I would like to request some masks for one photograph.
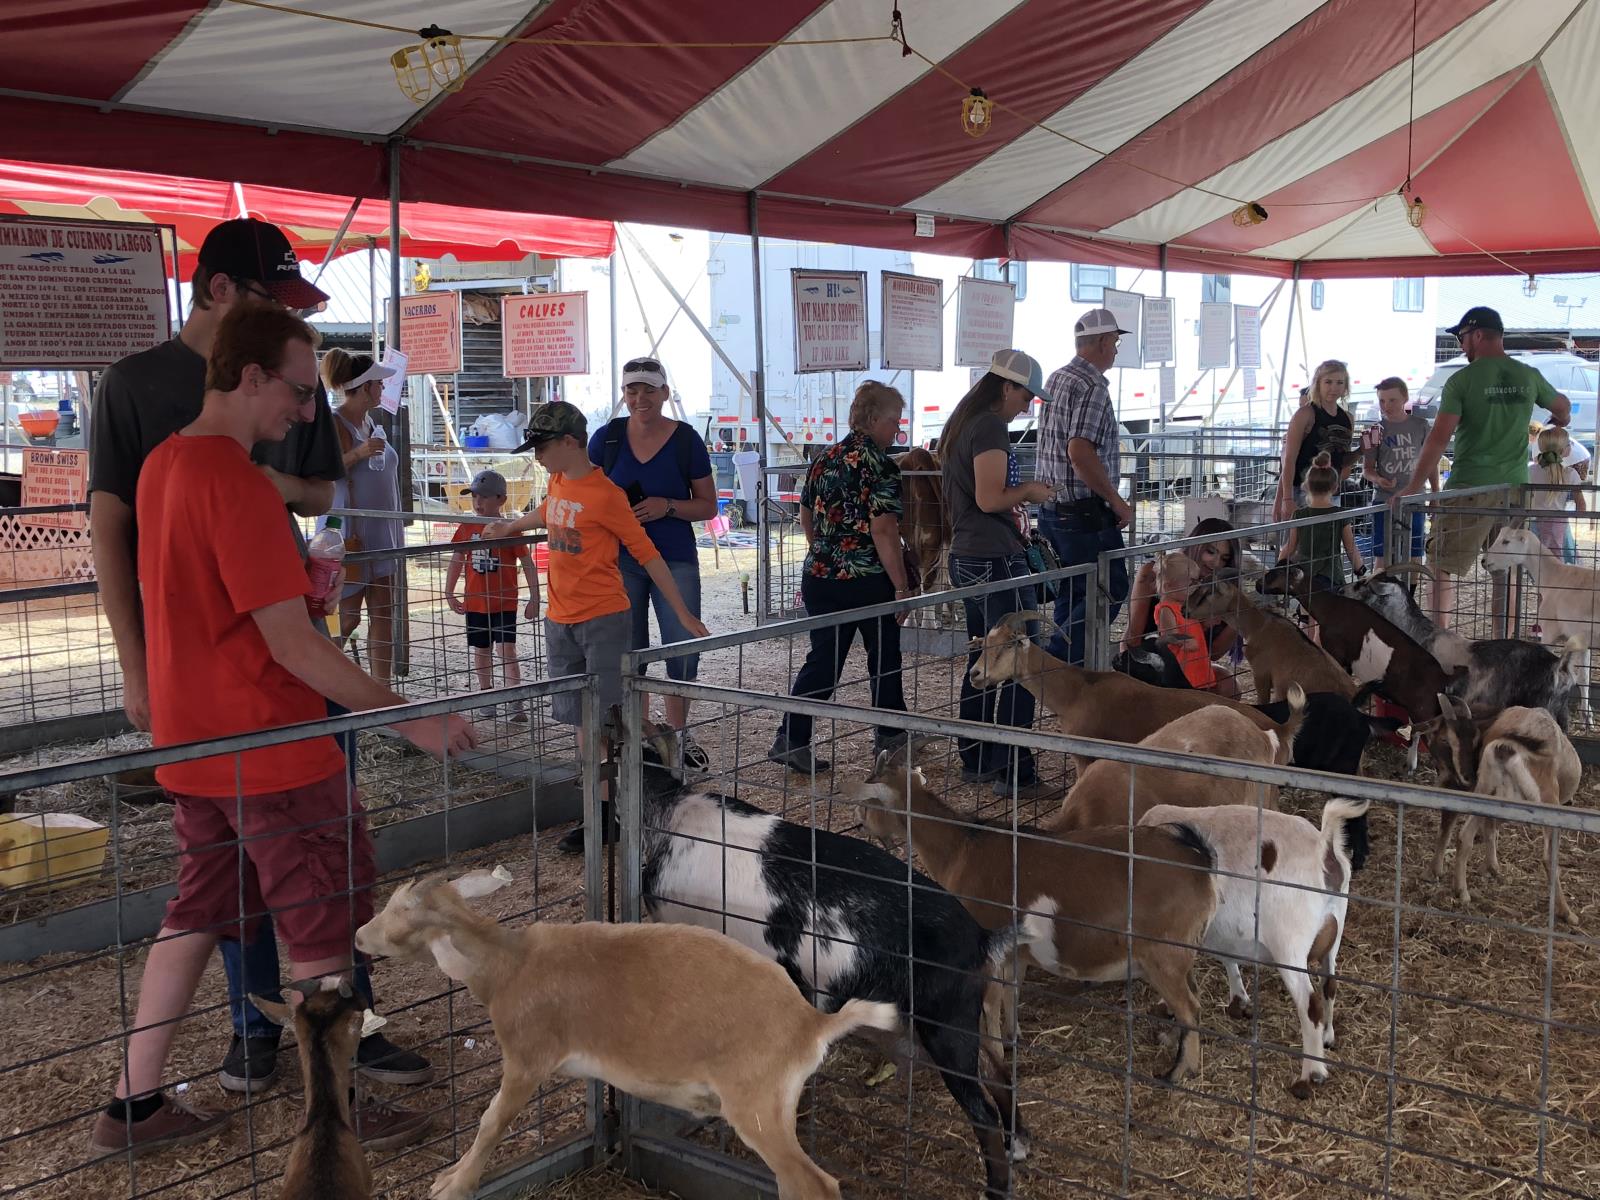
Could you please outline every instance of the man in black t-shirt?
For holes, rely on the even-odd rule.
[[[265,222],[241,217],[215,226],[202,244],[193,278],[192,309],[179,335],[151,349],[120,360],[105,371],[94,394],[90,432],[90,528],[98,586],[123,673],[125,712],[136,729],[149,730],[149,710],[143,625],[136,570],[135,494],[144,461],[157,446],[198,417],[203,404],[207,357],[222,317],[238,305],[265,304],[300,310],[319,306],[328,296],[302,278],[294,251],[280,228]],[[226,938],[220,944],[228,981],[235,1036],[219,1075],[225,1089],[249,1093],[267,1088],[276,1077],[279,1029],[247,1002],[247,994],[277,995],[280,980],[276,944],[268,918],[249,948]],[[251,456],[281,494],[295,538],[302,539],[295,517],[321,516],[332,506],[335,481],[343,477],[342,451],[326,396],[322,391],[302,408],[299,423],[282,442],[257,444]],[[375,1035],[360,1042],[362,1068],[381,1082],[417,1083],[432,1077],[428,1061]],[[363,1105],[357,1113],[358,1131],[373,1148],[393,1148],[423,1135],[428,1118],[381,1105]],[[370,982],[359,964],[357,984],[370,999]]]

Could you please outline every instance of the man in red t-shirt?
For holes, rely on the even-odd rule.
[[[231,311],[220,324],[209,361],[202,414],[148,455],[137,486],[138,574],[143,600],[152,741],[158,747],[273,728],[326,716],[326,699],[358,711],[405,703],[403,697],[372,680],[307,620],[308,580],[275,487],[249,460],[253,443],[284,438],[316,387],[315,332],[285,310],[250,306]],[[96,1119],[91,1149],[112,1154],[192,1141],[217,1132],[228,1115],[200,1112],[162,1096],[160,1082],[176,1023],[188,1007],[220,933],[244,935],[263,912],[272,909],[296,980],[347,972],[352,964],[351,931],[372,916],[373,848],[339,748],[330,737],[168,764],[156,776],[173,797],[180,861],[177,891],[147,960],[117,1099]],[[397,723],[394,729],[422,749],[441,756],[466,750],[477,742],[470,726],[455,716]]]

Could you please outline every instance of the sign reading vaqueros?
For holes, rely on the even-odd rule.
[[[589,370],[587,313],[587,293],[576,292],[506,296],[502,302],[502,335],[503,372],[506,378],[519,378],[586,374]]]
[[[162,227],[65,220],[0,219],[0,366],[27,368],[100,368],[169,339],[172,331]]]
[[[460,294],[452,289],[400,297],[400,342],[407,356],[406,374],[450,375],[462,370],[461,310]]]

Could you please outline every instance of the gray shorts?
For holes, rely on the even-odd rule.
[[[591,674],[595,676],[603,715],[622,701],[621,663],[623,654],[630,649],[632,618],[630,609],[574,624],[565,624],[544,618],[547,677],[553,678],[576,674]],[[575,726],[582,724],[582,693],[566,692],[552,696],[552,717],[559,722]]]

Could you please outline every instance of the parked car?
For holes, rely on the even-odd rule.
[[[1572,405],[1571,435],[1593,450],[1596,436],[1596,406],[1600,396],[1600,369],[1596,363],[1564,350],[1511,350],[1507,355],[1540,371],[1555,389],[1567,396]],[[1458,356],[1440,364],[1426,382],[1417,389],[1409,406],[1410,410],[1430,420],[1437,416],[1440,397],[1448,379],[1468,364],[1464,356]],[[1364,410],[1361,421],[1372,424],[1381,418],[1375,401]]]

